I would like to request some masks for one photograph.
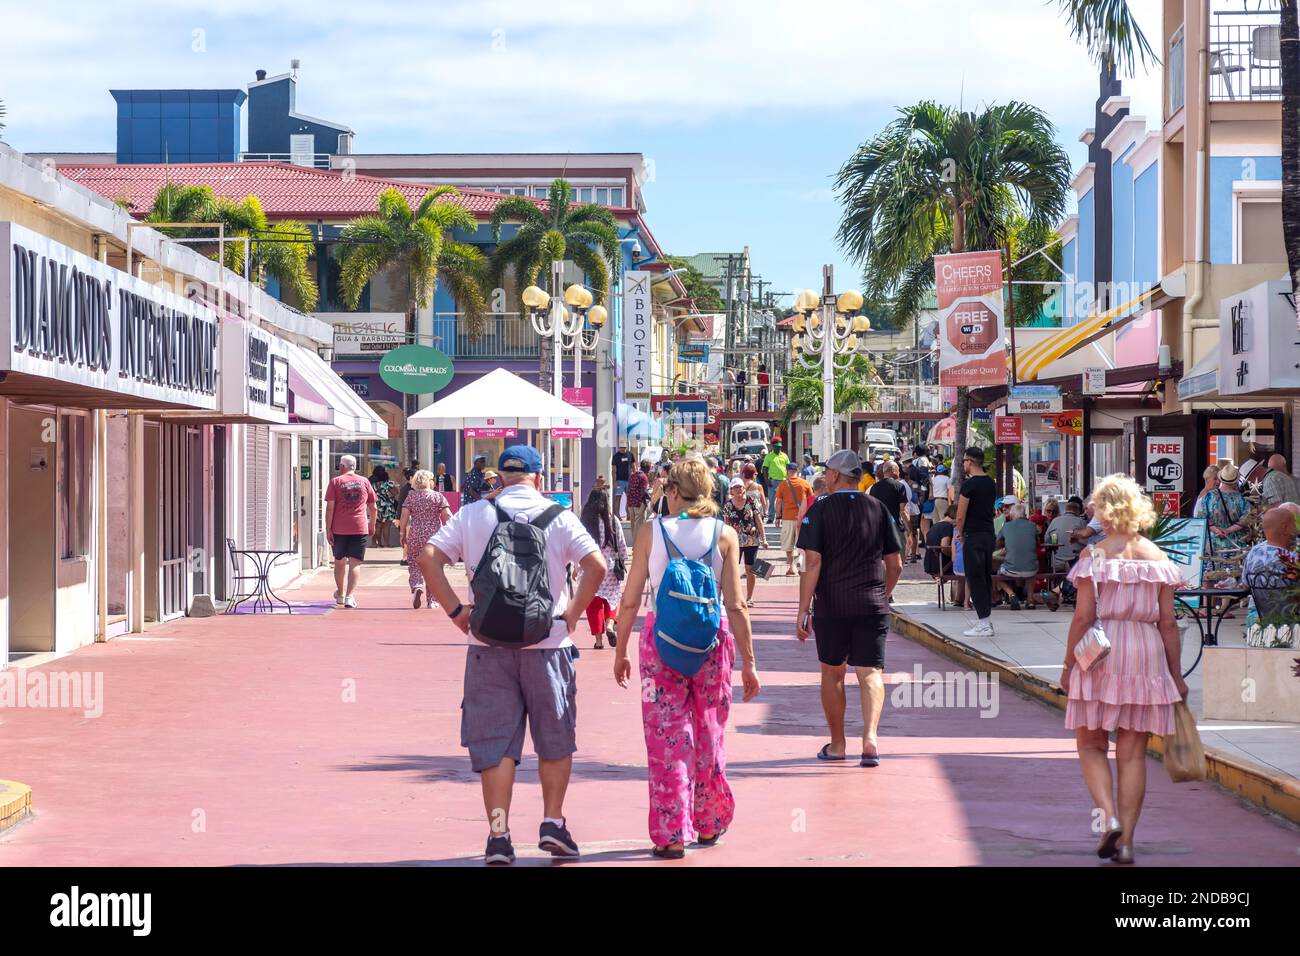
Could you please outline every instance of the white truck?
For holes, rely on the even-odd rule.
[[[771,439],[771,429],[769,423],[762,421],[738,421],[731,427],[729,457],[761,455],[766,451]]]

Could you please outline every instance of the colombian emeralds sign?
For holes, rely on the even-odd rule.
[[[450,357],[438,350],[428,346],[412,344],[398,347],[385,353],[380,360],[380,374],[383,381],[397,391],[407,394],[429,394],[445,387],[453,378],[454,366]]]

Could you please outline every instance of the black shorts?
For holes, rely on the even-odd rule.
[[[332,547],[334,559],[339,560],[350,558],[364,562],[368,538],[368,534],[334,534]]]
[[[757,557],[759,546],[744,546],[740,548],[742,563],[747,567],[752,567]]]
[[[883,668],[886,639],[890,625],[890,615],[882,614],[840,618],[821,616],[814,613],[812,622],[819,662],[836,667],[846,663],[853,667],[868,667]]]

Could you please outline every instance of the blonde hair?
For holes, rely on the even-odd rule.
[[[704,518],[716,516],[718,509],[712,498],[714,483],[708,467],[703,460],[696,458],[676,462],[670,469],[667,482],[668,487],[675,487],[685,506],[686,515],[691,518]]]
[[[413,489],[421,491],[426,490],[432,486],[434,481],[434,475],[426,469],[419,469],[411,477],[410,484]]]
[[[1218,465],[1210,465],[1203,471],[1203,479],[1207,482],[1213,479],[1218,479],[1220,470]]]
[[[1155,524],[1156,514],[1152,502],[1137,483],[1129,475],[1113,474],[1104,478],[1094,489],[1090,497],[1094,507],[1094,515],[1108,533],[1135,535]]]

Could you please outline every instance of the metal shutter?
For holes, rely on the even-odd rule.
[[[268,547],[268,505],[271,434],[268,426],[245,426],[245,522],[243,547],[251,549],[264,549]]]

